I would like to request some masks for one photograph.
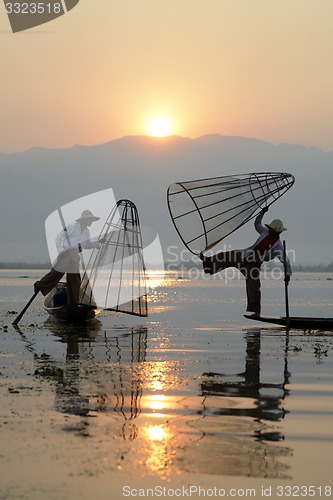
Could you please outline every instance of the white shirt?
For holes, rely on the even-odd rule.
[[[91,240],[90,233],[88,228],[85,228],[82,232],[80,222],[75,222],[70,224],[56,236],[55,241],[58,254],[70,248],[76,248],[80,253],[82,249],[89,249],[94,248],[99,246],[98,242],[92,242]]]

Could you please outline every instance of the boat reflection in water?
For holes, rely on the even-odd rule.
[[[62,413],[84,417],[74,428],[71,424],[63,430],[74,431],[86,436],[95,434],[90,427],[93,423],[91,417],[99,416],[110,413],[117,416],[121,425],[117,428],[116,433],[124,439],[134,439],[137,435],[137,427],[130,422],[140,414],[140,401],[142,393],[142,379],[136,365],[146,360],[147,327],[127,328],[120,328],[112,332],[111,339],[105,331],[101,343],[100,338],[102,324],[99,320],[95,320],[87,326],[81,326],[77,329],[70,325],[66,327],[55,323],[49,323],[48,328],[66,344],[66,361],[63,365],[46,355],[39,357],[35,356],[38,367],[35,373],[46,376],[53,373],[56,379],[55,408]],[[99,333],[99,342],[95,341]]]
[[[261,356],[261,331],[249,331],[246,336],[245,369],[240,373],[207,373],[191,375],[184,368],[184,359],[167,359],[160,354],[167,351],[167,337],[156,348],[147,350],[148,328],[142,327],[113,329],[103,333],[98,322],[94,329],[78,334],[54,331],[66,345],[66,358],[64,363],[54,362],[50,356],[36,356],[37,375],[50,376],[54,371],[55,389],[55,408],[68,416],[62,425],[64,431],[95,439],[97,444],[103,442],[103,450],[109,463],[119,470],[134,470],[143,474],[157,474],[162,478],[167,478],[172,474],[186,472],[249,477],[286,478],[291,476],[284,459],[292,454],[292,450],[284,445],[280,424],[287,414],[282,404],[288,395],[289,374],[287,364],[288,346],[286,342],[284,363],[279,376],[281,380],[274,383],[262,383]]]

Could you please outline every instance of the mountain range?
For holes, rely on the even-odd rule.
[[[44,226],[47,216],[59,207],[80,197],[111,187],[117,199],[126,198],[132,200],[139,210],[141,225],[159,235],[166,260],[171,257],[170,247],[179,254],[184,248],[171,222],[166,201],[166,189],[173,182],[250,172],[282,171],[292,173],[296,179],[294,186],[271,207],[265,218],[267,222],[275,218],[281,218],[289,231],[284,233],[289,251],[293,250],[296,264],[328,263],[333,261],[331,249],[333,241],[331,215],[333,152],[326,152],[318,148],[287,144],[275,144],[255,139],[217,135],[208,135],[193,139],[175,136],[159,138],[144,136],[128,136],[99,145],[89,146],[76,145],[67,149],[33,148],[20,153],[0,154],[1,185],[0,190],[0,262],[48,262],[48,256]],[[250,222],[223,242],[233,248],[241,248],[252,244],[256,237],[252,223]]]

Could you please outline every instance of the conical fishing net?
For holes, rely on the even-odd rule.
[[[91,304],[96,303],[99,308],[141,316],[148,316],[147,303],[146,270],[144,265],[141,233],[138,214],[136,206],[130,200],[119,200],[105,223],[99,238],[102,243],[99,249],[94,250],[89,261],[82,280],[81,297],[83,302],[88,303],[84,298],[88,296]]]
[[[169,186],[167,194],[168,204],[171,217],[176,229],[185,245],[192,253],[197,254],[208,250],[253,218],[263,208],[269,206],[284,194],[293,184],[295,180],[292,174],[286,173],[270,172],[272,173],[256,173],[242,174],[175,183]]]

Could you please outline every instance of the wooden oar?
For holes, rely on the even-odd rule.
[[[16,318],[13,322],[12,325],[17,325],[23,316],[26,311],[29,307],[35,298],[38,294],[40,292],[36,292],[30,299],[19,315]]]
[[[284,273],[285,293],[285,299],[286,319],[286,328],[287,332],[289,332],[290,326],[289,305],[288,289],[287,276],[287,260],[286,247],[286,243],[284,239],[283,244],[283,250],[284,254],[283,258],[284,264]]]

